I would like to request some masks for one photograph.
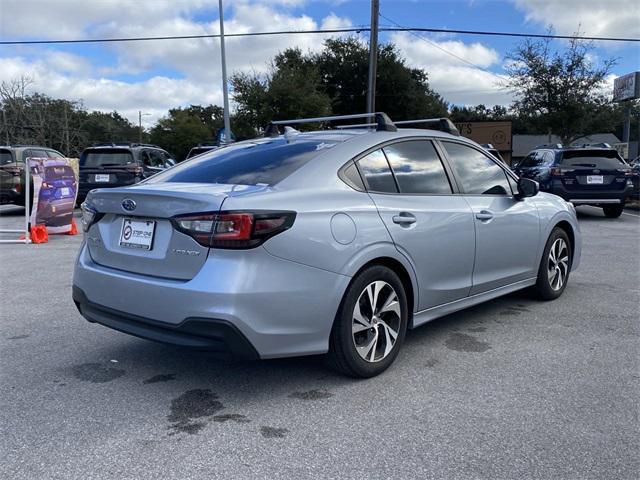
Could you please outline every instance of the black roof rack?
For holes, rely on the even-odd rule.
[[[90,147],[132,147],[130,148],[139,147],[147,147],[160,148],[159,146],[151,144],[132,142],[99,142],[97,143],[93,143]]]
[[[194,148],[203,147],[215,147],[219,146],[217,142],[216,141],[212,141],[210,142],[202,142],[197,144]]]
[[[450,119],[446,118],[432,118],[428,119],[421,119],[398,121],[394,123],[397,125],[425,124],[427,129],[437,130],[445,132],[456,136],[460,136],[460,133],[454,123]]]
[[[559,143],[552,143],[548,144],[545,144],[539,145],[534,148],[534,150],[537,149],[549,148],[550,149],[559,149],[563,148],[563,145]]]
[[[613,147],[609,144],[605,142],[601,142],[597,143],[591,143],[575,144],[571,144],[569,148],[595,148],[612,149]]]
[[[264,136],[273,137],[279,136],[280,134],[278,127],[279,125],[288,126],[299,124],[307,123],[328,122],[342,120],[347,120],[363,118],[375,119],[375,123],[372,123],[372,126],[376,126],[377,131],[387,131],[394,132],[398,130],[389,117],[383,112],[376,112],[374,113],[370,113],[332,116],[309,118],[272,121],[265,129]]]
[[[453,123],[448,118],[435,118],[431,119],[422,119],[399,121],[394,122],[394,125],[406,125],[419,123],[427,125],[424,128],[446,132],[456,136],[460,136],[460,133]],[[335,127],[339,129],[368,128],[375,126],[377,124],[371,123],[365,123],[361,124],[341,125]]]

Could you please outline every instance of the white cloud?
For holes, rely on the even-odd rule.
[[[482,103],[486,105],[507,104],[511,102],[513,96],[500,86],[505,78],[488,70],[499,64],[500,56],[496,50],[487,47],[480,43],[466,43],[454,40],[440,41],[429,39],[425,40],[406,33],[396,33],[391,36],[391,40],[397,45],[410,66],[424,69],[428,72],[430,86],[448,101],[456,104],[467,105],[476,105]]]
[[[148,127],[170,108],[192,104],[222,104],[219,40],[215,39],[175,40],[109,44],[104,49],[112,64],[96,64],[94,59],[50,48],[32,47],[22,50],[11,50],[11,56],[0,58],[0,80],[9,80],[26,74],[36,80],[33,89],[54,97],[82,100],[88,109],[107,111],[117,110],[136,123],[138,110],[152,114],[142,119]],[[4,38],[66,38],[218,34],[217,3],[210,0],[112,0],[81,2],[73,0],[2,0],[0,4],[0,29]],[[484,70],[498,66],[499,54],[481,43],[467,43],[447,37],[433,37],[435,46],[404,33],[397,33],[390,37],[398,46],[410,65],[428,70],[431,86],[449,101],[459,104],[509,104],[510,96],[496,86],[496,76]],[[244,33],[261,31],[341,28],[351,26],[351,20],[332,13],[322,19],[314,19],[297,10],[306,0],[272,0],[268,3],[251,0],[225,0],[225,29],[227,33]],[[275,54],[294,45],[305,51],[320,51],[324,39],[332,35],[301,34],[285,36],[227,38],[228,72],[243,71],[265,72]],[[117,80],[122,74],[141,75],[142,80]],[[156,69],[166,73],[145,78]],[[443,50],[474,64],[480,68],[465,63]]]
[[[544,26],[552,25],[558,34],[573,34],[580,29],[580,33],[591,36],[630,37],[640,37],[640,5],[637,0],[512,0],[518,8],[524,12],[526,21],[537,23]]]

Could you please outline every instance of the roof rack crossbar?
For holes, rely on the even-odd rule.
[[[427,124],[427,128],[442,131],[456,136],[460,136],[460,133],[455,125],[450,119],[446,118],[430,118],[426,119],[418,119],[398,121],[394,123],[397,125],[424,124]]]
[[[306,123],[327,122],[341,120],[347,120],[365,118],[375,119],[376,121],[374,125],[376,125],[378,131],[397,131],[396,127],[389,117],[383,112],[377,112],[373,113],[370,113],[343,115],[319,117],[296,119],[271,121],[265,129],[265,136],[269,136],[273,137],[279,135],[278,125],[283,125],[287,126]]]
[[[563,145],[560,143],[551,143],[547,144],[544,144],[536,146],[534,149],[539,149],[548,148],[559,149],[563,148]]]

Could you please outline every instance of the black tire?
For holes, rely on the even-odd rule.
[[[381,265],[374,265],[363,270],[350,284],[341,303],[331,331],[328,358],[330,366],[341,373],[354,377],[367,378],[378,375],[388,368],[396,358],[404,340],[406,332],[408,319],[408,307],[406,293],[402,283],[397,275],[390,269]],[[383,312],[377,313],[375,322],[365,304],[369,297],[360,297],[366,294],[366,288],[374,282],[386,282],[386,286],[382,287],[377,303],[381,308],[386,299],[391,298],[391,291],[388,287],[392,288],[395,292],[400,310],[399,319],[396,312]],[[374,358],[381,354],[381,359],[372,361],[366,361],[356,349],[356,338],[361,335],[378,337],[380,334],[380,343],[373,341],[375,345],[371,348]],[[355,334],[353,333],[354,313],[357,301],[363,315],[374,326]],[[397,328],[395,341],[386,356],[382,356],[386,348],[387,339],[393,337],[385,337],[391,330],[384,331],[387,325],[392,328]],[[368,339],[364,338],[363,344],[369,344]]]
[[[604,213],[606,217],[611,218],[616,218],[620,217],[623,212],[624,207],[624,203],[619,205],[606,205],[602,207]]]
[[[546,301],[553,300],[561,296],[565,289],[570,275],[572,259],[572,254],[571,244],[567,234],[563,229],[556,227],[552,232],[547,242],[540,262],[536,284],[534,290],[538,298]],[[566,271],[561,270],[564,274],[564,279],[560,287],[554,286],[550,277],[551,268],[553,260],[550,258],[551,250],[558,240],[562,240],[566,248],[566,254],[562,253],[559,258],[567,257]]]

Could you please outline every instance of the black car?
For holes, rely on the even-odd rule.
[[[185,158],[185,160],[219,148],[219,145],[216,143],[201,143],[196,146],[190,149],[190,150]]]
[[[11,146],[0,146],[0,203],[11,203],[23,206],[25,205],[25,173],[24,168],[26,159],[31,158],[38,158],[61,159],[66,158],[59,152],[47,147],[27,145],[15,145]],[[33,193],[33,179],[30,181],[31,193]],[[32,197],[29,202],[32,203]]]
[[[633,186],[633,190],[631,194],[631,198],[635,200],[640,200],[640,156],[639,156],[629,163],[632,169],[633,174],[632,179]]]
[[[132,143],[108,143],[94,145],[85,149],[80,156],[79,169],[79,187],[77,204],[82,203],[90,190],[97,188],[119,187],[134,184],[150,176],[174,165],[175,161],[169,153],[159,147],[153,145]]]
[[[576,205],[589,205],[602,207],[606,216],[616,218],[622,214],[626,198],[630,196],[633,189],[632,179],[633,175],[630,165],[626,163],[615,149],[606,144],[572,146],[564,147],[559,144],[539,146],[529,153],[513,170],[520,176],[538,181],[541,190],[555,194]]]

